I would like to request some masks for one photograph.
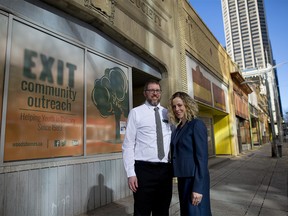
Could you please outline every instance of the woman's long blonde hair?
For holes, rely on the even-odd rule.
[[[172,124],[177,125],[180,121],[174,114],[172,106],[174,105],[172,103],[174,98],[178,97],[182,100],[186,109],[185,116],[185,118],[189,121],[193,120],[192,119],[197,117],[198,111],[198,105],[193,98],[188,95],[187,93],[183,92],[175,92],[170,99],[170,102],[168,106],[168,116],[169,120]]]

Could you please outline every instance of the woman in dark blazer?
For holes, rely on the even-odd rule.
[[[169,113],[169,120],[177,127],[172,134],[171,143],[171,160],[173,167],[174,176],[177,177],[181,216],[211,216],[210,197],[210,182],[208,166],[208,144],[207,129],[204,123],[196,117],[198,110],[196,102],[187,94],[183,92],[177,92],[170,98]]]

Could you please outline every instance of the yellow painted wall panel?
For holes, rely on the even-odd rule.
[[[216,154],[219,155],[229,155],[232,153],[231,148],[231,138],[229,126],[229,117],[227,116],[214,116],[214,124],[215,142],[215,146]]]

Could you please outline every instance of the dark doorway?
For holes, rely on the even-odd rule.
[[[241,131],[241,120],[238,119],[240,118],[236,118],[237,132],[238,143],[239,153],[242,153],[242,146]]]

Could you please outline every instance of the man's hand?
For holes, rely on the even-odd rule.
[[[132,177],[128,177],[128,185],[129,189],[133,191],[135,193],[137,191],[138,185],[138,181],[136,176],[130,176]]]

